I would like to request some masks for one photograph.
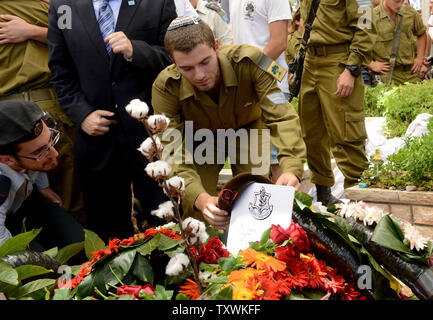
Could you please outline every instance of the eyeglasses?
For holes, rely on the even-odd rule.
[[[20,155],[16,154],[16,156],[27,159],[36,161],[40,161],[44,159],[48,154],[51,148],[54,147],[59,140],[60,136],[60,132],[57,130],[50,128],[49,128],[51,135],[50,140],[47,146],[48,147],[43,148],[39,153],[34,156],[30,156]]]

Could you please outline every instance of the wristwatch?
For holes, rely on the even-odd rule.
[[[353,66],[347,65],[344,67],[349,70],[351,72],[352,76],[356,77],[360,76],[361,72],[361,68],[357,66]]]

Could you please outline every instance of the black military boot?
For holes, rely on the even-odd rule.
[[[328,207],[334,204],[341,203],[343,203],[339,199],[333,196],[331,192],[331,188],[326,186],[318,185],[316,183],[317,197],[317,201],[322,203],[322,205]]]

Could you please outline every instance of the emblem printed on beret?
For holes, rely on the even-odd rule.
[[[198,24],[201,20],[199,17],[195,16],[184,16],[186,17],[177,18],[172,21],[167,29],[167,31],[173,30],[186,26],[196,24]]]
[[[34,136],[37,137],[42,133],[43,128],[42,121],[40,121],[36,123],[34,129]]]

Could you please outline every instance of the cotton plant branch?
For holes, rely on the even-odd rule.
[[[163,115],[156,115],[148,116],[149,109],[146,103],[134,98],[126,108],[126,111],[134,118],[143,123],[149,137],[142,143],[138,149],[147,159],[149,162],[145,169],[148,175],[158,182],[158,185],[162,188],[170,200],[161,204],[158,209],[150,213],[164,219],[169,222],[173,219],[178,222],[181,235],[184,240],[187,256],[193,271],[193,275],[199,290],[202,294],[204,289],[199,276],[199,270],[197,264],[196,259],[191,250],[194,245],[198,247],[202,243],[206,240],[207,236],[204,223],[194,219],[188,218],[183,221],[180,212],[180,205],[181,201],[184,197],[185,184],[182,178],[175,176],[167,180],[167,176],[171,173],[171,167],[167,162],[163,161],[161,155],[163,148],[161,141],[157,135],[163,132],[168,126],[170,120]],[[167,268],[166,272],[178,272],[180,273],[186,269],[184,254],[179,254],[171,259]],[[177,268],[172,265],[178,263]],[[202,235],[206,233],[206,238]]]

